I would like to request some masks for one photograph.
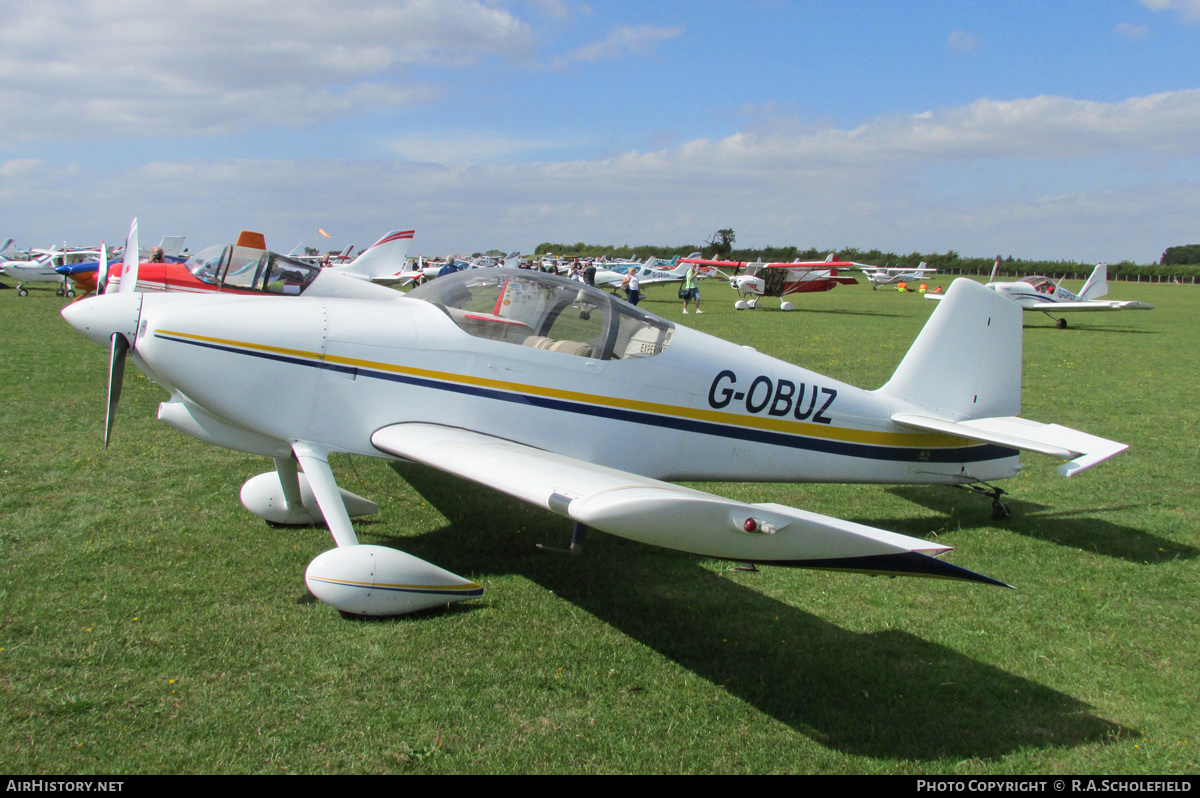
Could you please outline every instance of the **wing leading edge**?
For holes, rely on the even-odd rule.
[[[801,567],[962,579],[1000,585],[1004,584],[931,557],[948,551],[950,547],[782,505],[744,503],[595,464],[469,430],[430,424],[405,423],[383,427],[372,435],[373,446],[390,455],[413,460],[493,488],[596,529],[644,543],[717,558]]]

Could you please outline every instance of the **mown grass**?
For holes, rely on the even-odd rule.
[[[153,419],[162,391],[129,373],[112,449],[100,445],[107,354],[67,328],[51,291],[0,292],[9,345],[0,385],[0,551],[0,768],[9,773],[445,773],[450,772],[1195,773],[1200,689],[1197,624],[1200,539],[1197,408],[1200,290],[1189,286],[1114,285],[1113,295],[1157,304],[1155,312],[1077,315],[1063,332],[1038,315],[1025,315],[1025,415],[1126,441],[1130,451],[1072,480],[1058,478],[1052,459],[1028,455],[1024,473],[1008,483],[1015,515],[993,523],[987,501],[943,488],[752,484],[701,486],[751,501],[777,501],[951,544],[951,561],[1017,585],[1015,591],[966,584],[766,568],[756,574],[730,570],[729,564],[642,546],[594,532],[578,559],[537,552],[534,543],[564,544],[571,530],[563,519],[425,469],[341,456],[334,465],[343,486],[381,501],[382,512],[357,526],[363,541],[396,546],[487,585],[484,599],[421,615],[374,621],[350,621],[306,595],[302,570],[331,543],[324,529],[271,529],[241,509],[236,490],[269,462],[186,439]],[[651,287],[645,308],[868,388],[884,382],[933,308],[915,295],[853,288],[800,298],[801,312],[734,312],[729,288],[706,284],[703,316],[683,316],[671,287]]]

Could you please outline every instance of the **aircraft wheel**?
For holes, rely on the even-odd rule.
[[[57,297],[63,297],[65,294],[64,290],[60,288],[55,291]]]
[[[1058,329],[1065,329],[1068,327],[1068,323],[1066,319],[1062,317],[1062,319],[1057,320],[1057,325],[1056,325]]]
[[[992,513],[993,520],[1005,520],[1011,516],[1011,510],[1006,504],[997,500],[993,502]]]
[[[18,287],[18,296],[19,296],[23,297],[28,295],[28,290],[22,287]]]
[[[75,290],[68,290],[65,295],[69,298],[73,297],[76,295],[74,291]]]

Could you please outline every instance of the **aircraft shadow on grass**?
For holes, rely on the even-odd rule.
[[[821,744],[853,755],[924,760],[949,757],[995,759],[1022,748],[1076,746],[1133,733],[1094,714],[1091,707],[1077,699],[898,630],[855,634],[699,566],[700,558],[640,545],[593,532],[581,558],[536,551],[537,540],[562,546],[571,532],[567,521],[491,490],[418,465],[398,464],[392,467],[450,522],[435,533],[380,541],[439,562],[456,572],[519,574]],[[360,532],[373,536],[387,533],[363,526]],[[469,605],[455,605],[446,612],[469,611]]]
[[[1052,331],[1057,334],[1065,332],[1076,331],[1118,333],[1145,335],[1162,335],[1161,331],[1141,329],[1132,327],[1112,326],[1100,324],[1079,323],[1073,324],[1065,331],[1057,329],[1054,324],[1036,323],[1036,319],[1023,324],[1023,330],[1032,331],[1043,330]]]
[[[1113,506],[1071,510],[1056,510],[1037,503],[1012,499],[1006,495],[1005,500],[1012,510],[1012,516],[1006,520],[994,523],[1000,528],[1021,535],[1132,562],[1150,564],[1198,557],[1200,550],[1126,525],[1112,523],[1102,518],[1102,514],[1138,508],[1137,505]],[[889,493],[938,513],[944,519],[930,519],[930,528],[914,527],[911,521],[906,519],[901,530],[875,518],[871,522],[909,535],[920,536],[945,529],[944,516],[979,519],[987,518],[986,505],[977,497],[946,489],[916,486],[901,486],[887,489]]]

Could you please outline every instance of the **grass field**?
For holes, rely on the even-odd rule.
[[[0,291],[7,349],[0,381],[0,547],[0,771],[11,773],[766,773],[1197,773],[1200,760],[1200,590],[1200,287],[1114,283],[1112,297],[1149,301],[1155,311],[1074,315],[1066,331],[1040,315],[1026,314],[1024,415],[1128,442],[1131,450],[1071,480],[1058,478],[1051,458],[1027,454],[1023,474],[1007,483],[1014,517],[995,523],[987,500],[944,488],[753,484],[700,486],[742,500],[779,502],[953,545],[950,561],[1016,585],[1015,591],[964,583],[766,568],[756,573],[595,533],[577,559],[538,552],[535,543],[566,544],[570,523],[487,490],[416,466],[395,472],[380,460],[340,457],[333,463],[341,485],[382,503],[381,514],[356,526],[363,542],[393,545],[486,585],[484,599],[425,614],[377,621],[348,620],[308,596],[302,574],[311,557],[333,545],[325,529],[271,529],[240,507],[239,485],[271,463],[188,439],[154,420],[164,392],[130,369],[112,448],[101,447],[107,355],[66,326],[52,290]],[[672,287],[651,287],[644,308],[867,388],[885,381],[934,307],[917,296],[859,286],[799,298],[800,312],[734,311],[732,290],[706,283],[703,316],[683,316]]]

